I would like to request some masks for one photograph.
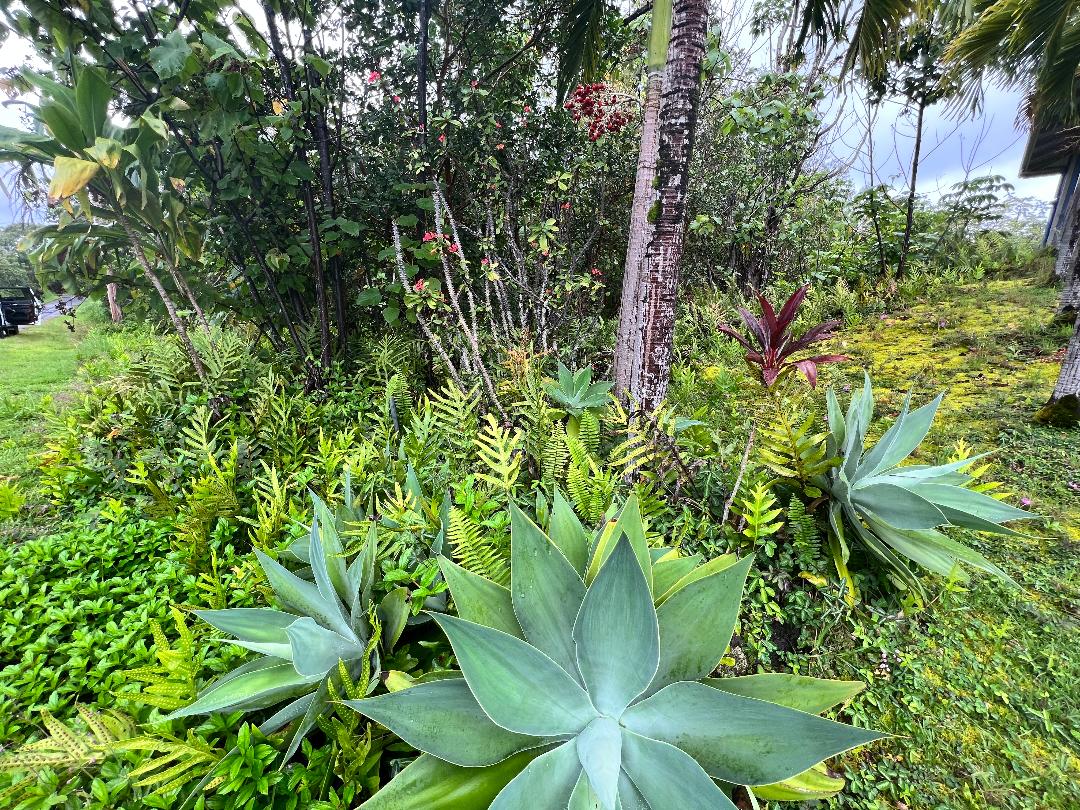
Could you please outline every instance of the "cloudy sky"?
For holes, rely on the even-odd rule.
[[[1026,131],[1018,125],[1019,94],[994,88],[988,93],[982,113],[977,117],[960,120],[939,108],[932,108],[927,112],[919,185],[920,192],[934,198],[967,175],[1001,174],[1015,186],[1015,195],[1051,201],[1059,181],[1057,176],[1023,179],[1017,177],[1026,139]],[[888,104],[878,113],[874,129],[875,165],[872,174],[865,158],[862,139],[866,124],[850,126],[832,147],[837,160],[850,165],[848,172],[856,186],[866,186],[872,180],[903,186],[909,169],[913,140],[913,120],[899,104]],[[9,37],[0,48],[0,69],[18,68],[28,64],[30,50],[15,37]],[[23,215],[8,197],[8,177],[0,173],[5,185],[0,191],[0,224],[10,223]],[[8,104],[0,108],[0,125],[20,126],[20,107]],[[852,108],[858,100],[848,99]]]

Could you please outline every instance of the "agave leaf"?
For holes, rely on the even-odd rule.
[[[620,775],[619,784],[619,797],[621,810],[651,810],[648,804],[629,777],[624,769]]]
[[[615,810],[618,799],[618,784],[621,767],[622,736],[618,722],[610,717],[597,717],[575,738],[578,757],[594,793],[605,810]]]
[[[676,593],[661,605],[657,612],[660,636],[660,665],[646,693],[651,694],[676,681],[697,680],[710,674],[720,662],[730,642],[740,607],[745,580],[753,560],[750,555],[733,565],[694,582]]]
[[[624,535],[628,538],[651,589],[652,585],[652,574],[651,557],[645,535],[638,497],[634,493],[627,499],[615,518],[608,521],[600,535],[586,574],[586,585],[592,582],[620,539]]]
[[[573,509],[558,487],[555,488],[549,532],[551,541],[558,547],[580,576],[584,577],[588,560],[588,536]]]
[[[734,554],[726,554],[711,559],[702,565],[695,568],[681,578],[655,600],[658,608],[674,595],[692,583],[734,566],[738,561],[738,557]]]
[[[692,555],[694,556],[666,558],[653,564],[653,594],[656,599],[666,594],[675,584],[701,564],[703,557],[699,554]]]
[[[912,412],[908,413],[890,446],[875,468],[867,474],[871,474],[894,467],[910,455],[921,443],[928,433],[944,395],[940,393],[935,399]]]
[[[947,508],[955,516],[965,515],[973,517],[983,525],[987,523],[998,524],[1015,520],[1028,520],[1034,518],[1032,514],[974,490],[937,483],[919,483],[911,487],[911,491],[933,503],[936,507]],[[953,521],[957,525],[966,525]]]
[[[299,723],[292,733],[289,745],[282,759],[283,763],[289,761],[298,749],[303,739],[316,723],[319,716],[324,713],[329,704],[328,695],[328,680],[324,679],[320,684],[318,690],[309,696],[307,707]]]
[[[659,633],[657,617],[648,583],[628,540],[624,537],[618,543],[586,594],[573,630],[578,666],[592,702],[601,713],[618,717],[629,703],[644,691],[655,676],[659,660]]]
[[[455,765],[473,767],[490,765],[501,761],[520,751],[541,745],[542,741],[536,737],[514,733],[498,726],[485,713],[462,678],[434,680],[404,690],[359,700],[345,700],[345,704],[389,729],[406,742]]]
[[[566,810],[600,810],[601,806],[600,800],[597,796],[592,787],[586,772],[583,770],[578,780],[572,793]]]
[[[873,484],[853,492],[851,498],[854,504],[866,514],[872,515],[879,520],[901,529],[930,529],[947,523],[945,516],[932,502],[910,490],[890,484]]]
[[[225,610],[203,610],[195,611],[196,616],[216,628],[230,634],[243,641],[288,644],[286,628],[300,617],[296,615],[266,608],[234,608]]]
[[[577,669],[572,631],[585,594],[585,585],[572,565],[554,543],[526,516],[511,501],[511,578],[510,587],[515,615],[528,642],[550,657],[567,672],[576,677]]]
[[[781,782],[753,788],[754,793],[758,798],[770,801],[806,801],[826,799],[836,795],[845,786],[845,779],[829,776],[825,767],[819,764],[803,773]]]
[[[836,456],[840,449],[845,446],[846,424],[835,392],[831,388],[826,392],[827,412],[827,420],[829,428],[829,445],[827,449],[827,456]]]
[[[323,565],[336,593],[343,603],[348,604],[358,589],[353,587],[349,577],[342,544],[336,527],[337,520],[323,500],[309,490],[314,506],[315,518],[312,523],[312,533],[318,533],[324,557]]]
[[[366,653],[365,646],[353,637],[339,634],[320,625],[310,617],[306,616],[298,619],[286,629],[293,649],[293,665],[299,674],[312,678],[320,678],[336,666],[339,660],[348,661],[363,657]]]
[[[736,810],[735,806],[694,759],[684,751],[670,744],[640,735],[624,728],[623,735],[623,766],[637,790],[652,808],[678,808],[682,810]]]
[[[445,557],[438,557],[438,563],[456,604],[458,615],[463,619],[495,629],[519,638],[524,638],[514,613],[512,599],[509,589],[465,569]]]
[[[490,810],[520,810],[527,807],[531,810],[565,810],[583,771],[573,742],[567,742],[552,750],[540,755],[526,766],[498,795],[490,806]]]
[[[873,476],[881,470],[895,465],[884,466],[883,461],[903,429],[909,413],[910,407],[911,393],[909,392],[906,396],[899,414],[892,424],[875,444],[871,450],[864,454],[863,458],[852,482],[854,487],[863,479]]]
[[[670,685],[627,710],[622,719],[623,725],[635,733],[677,745],[691,756],[714,778],[735,784],[752,785],[768,784],[789,778],[836,754],[885,736],[770,703],[725,692],[700,683],[682,682]]]
[[[498,793],[534,759],[541,753],[543,749],[532,749],[518,753],[494,765],[482,768],[470,768],[457,766],[425,753],[412,762],[371,798],[360,806],[359,810],[488,810]]]
[[[243,706],[269,705],[293,694],[299,689],[305,689],[319,679],[299,674],[291,662],[282,662],[264,667],[230,679],[209,690],[191,704],[168,715],[165,719],[172,720],[193,715],[238,709]]]
[[[784,673],[763,673],[753,675],[725,678],[707,678],[702,683],[729,693],[766,701],[810,714],[819,714],[847,701],[865,689],[862,682],[830,680]]]
[[[344,635],[351,633],[351,629],[341,612],[340,605],[325,600],[316,585],[302,579],[286,569],[259,549],[255,549],[255,553],[271,587],[284,607],[301,615],[312,617],[320,624]]]
[[[274,733],[293,721],[305,715],[315,698],[316,692],[311,692],[296,699],[288,704],[258,726],[261,733],[268,735]]]
[[[336,537],[336,532],[333,528],[332,519],[327,510],[325,518],[331,528],[325,531],[321,526],[318,517],[313,520],[310,531],[310,562],[316,586],[324,602],[333,607],[335,619],[339,618],[343,625],[352,629],[346,619],[339,593],[330,574],[330,569],[340,567],[340,575],[344,581],[347,577],[345,561],[340,555],[331,561],[327,547],[324,543],[324,535]],[[342,554],[339,542],[333,542],[338,548],[338,554]],[[318,514],[318,504],[316,504],[316,513]]]
[[[524,641],[496,630],[443,614],[432,614],[449,639],[468,685],[488,716],[503,728],[523,734],[542,736],[557,736],[578,733],[597,714],[583,688],[551,659]]]
[[[874,533],[864,526],[857,516],[848,514],[848,521],[865,547],[886,566],[887,572],[897,580],[904,587],[910,588],[924,596],[924,590],[918,579],[903,560],[887,545],[877,537]]]

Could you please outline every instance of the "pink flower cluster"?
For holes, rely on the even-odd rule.
[[[606,133],[618,133],[629,121],[629,116],[617,107],[618,97],[613,94],[609,95],[606,83],[598,82],[585,85],[579,85],[563,107],[571,113],[575,122],[586,120],[589,125],[589,138],[594,142]]]

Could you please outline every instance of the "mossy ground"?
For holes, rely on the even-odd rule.
[[[947,393],[930,437],[920,450],[923,461],[941,461],[961,439],[976,452],[994,450],[989,478],[1005,483],[1014,504],[1023,497],[1044,520],[1029,527],[1030,538],[967,537],[1020,583],[1020,592],[986,577],[974,577],[964,592],[935,583],[940,596],[926,611],[912,616],[867,610],[851,638],[832,641],[841,648],[829,666],[834,674],[867,678],[870,688],[850,707],[858,720],[898,736],[857,758],[842,806],[865,808],[1080,808],[1080,654],[1076,646],[1080,625],[1080,431],[1035,425],[1030,418],[1051,393],[1068,331],[1051,323],[1056,292],[1020,275],[961,286],[845,333],[839,344],[855,361],[830,376],[858,385],[861,365],[870,371],[878,398],[878,432],[891,422],[909,389],[918,404],[943,391]]]

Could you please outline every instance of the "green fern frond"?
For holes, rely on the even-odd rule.
[[[201,669],[202,655],[184,614],[177,606],[170,607],[178,638],[175,646],[171,644],[157,621],[150,621],[158,664],[124,671],[123,675],[131,681],[141,682],[143,685],[139,692],[118,695],[132,701],[168,711],[173,711],[189,704],[197,697],[196,678]]]
[[[522,460],[520,449],[521,435],[518,430],[513,433],[503,428],[493,414],[486,414],[484,418],[486,425],[475,438],[475,448],[482,471],[476,473],[476,478],[498,491],[510,494],[514,491],[519,477]]]
[[[826,433],[811,433],[814,423],[813,415],[808,416],[799,424],[781,407],[777,411],[772,422],[762,425],[759,431],[759,438],[756,454],[759,462],[780,479],[793,481],[805,490],[815,477],[823,475],[838,463],[838,459],[828,457],[826,449]]]
[[[225,751],[213,747],[193,731],[189,731],[185,740],[170,735],[140,736],[123,741],[116,746],[117,751],[136,752],[150,755],[136,768],[127,775],[137,787],[151,788],[156,794],[170,794],[196,779],[201,778],[221,761]],[[221,776],[212,780],[204,787],[204,791],[210,792],[225,779]]]
[[[784,525],[783,520],[777,520],[783,510],[777,506],[777,501],[767,484],[756,484],[740,497],[738,511],[746,523],[742,533],[755,546],[766,538],[776,534]]]
[[[451,507],[447,538],[452,548],[455,561],[464,568],[474,573],[479,574],[499,584],[506,585],[510,578],[509,549],[494,543],[486,536],[484,527],[474,522],[459,508]]]
[[[111,710],[99,713],[81,705],[76,708],[83,727],[66,724],[57,719],[46,709],[40,711],[47,737],[23,745],[0,756],[0,773],[32,771],[47,767],[59,770],[71,770],[91,766],[118,752],[124,740],[134,736],[136,729],[135,722],[125,715]]]

